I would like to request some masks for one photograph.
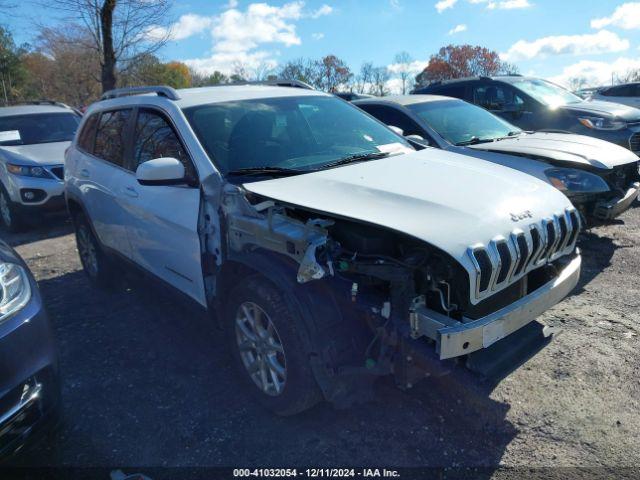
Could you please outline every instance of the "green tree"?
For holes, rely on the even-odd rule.
[[[22,63],[22,58],[26,51],[26,47],[16,47],[12,34],[6,29],[0,26],[0,89],[1,101],[6,104],[21,98],[21,89],[26,77],[26,71]]]

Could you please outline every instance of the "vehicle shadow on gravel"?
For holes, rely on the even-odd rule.
[[[65,422],[55,441],[24,454],[19,461],[25,465],[109,466],[113,465],[174,466],[357,466],[423,466],[496,467],[518,430],[505,419],[510,406],[490,398],[494,383],[484,382],[467,372],[424,381],[406,393],[399,391],[388,377],[376,382],[374,399],[340,411],[325,403],[299,415],[287,418],[276,417],[259,406],[236,378],[220,334],[211,320],[141,280],[130,279],[127,287],[113,293],[91,288],[82,272],[77,271],[39,283],[60,344]]]
[[[570,295],[577,295],[583,292],[585,287],[604,270],[611,265],[611,261],[616,250],[621,247],[615,243],[612,238],[598,235],[594,230],[589,230],[582,233],[579,238],[577,245],[582,250],[582,265],[580,278],[577,286]]]
[[[60,214],[54,216],[39,218],[26,227],[23,232],[15,233],[9,233],[0,226],[0,238],[11,246],[16,247],[26,244],[42,240],[60,237],[69,234],[73,232],[73,227],[69,218],[65,215]]]

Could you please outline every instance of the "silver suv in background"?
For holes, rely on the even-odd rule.
[[[54,102],[36,102],[34,103],[0,108],[0,221],[9,232],[19,230],[35,214],[48,211],[64,210],[64,153],[75,133],[81,118],[78,113],[66,105]]]
[[[76,230],[79,255],[90,281],[107,286],[119,278],[114,272],[114,258],[135,267],[195,301],[219,319],[239,373],[253,395],[278,414],[298,413],[324,398],[340,404],[354,399],[380,375],[394,375],[397,384],[406,389],[453,358],[464,359],[505,339],[565,297],[577,284],[582,260],[575,247],[580,227],[579,215],[564,195],[544,182],[509,168],[435,148],[415,151],[405,139],[349,103],[328,94],[308,89],[253,85],[236,85],[174,91],[166,86],[111,91],[87,110],[81,127],[66,155],[66,197]]]

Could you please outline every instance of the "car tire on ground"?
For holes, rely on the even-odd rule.
[[[0,183],[0,224],[9,232],[16,233],[24,229],[24,224],[22,216],[18,206],[13,202],[11,200],[5,188]]]
[[[296,414],[310,408],[323,398],[309,363],[309,355],[300,336],[300,331],[303,327],[301,315],[286,301],[284,292],[261,276],[256,275],[244,279],[230,292],[224,314],[224,327],[228,343],[236,366],[248,388],[259,402],[275,413],[284,416]]]
[[[115,277],[114,270],[108,259],[104,253],[88,222],[83,214],[79,213],[73,217],[75,229],[77,249],[84,271],[93,284],[101,288],[112,288],[115,283]]]

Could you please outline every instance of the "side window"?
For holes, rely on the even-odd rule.
[[[98,122],[99,114],[92,114],[87,120],[84,124],[83,128],[78,137],[77,146],[82,150],[88,153],[93,153],[94,144],[96,136],[96,129]]]
[[[482,84],[473,87],[473,103],[491,111],[502,111],[506,105],[515,105],[523,108],[525,101],[510,87],[499,84]]]
[[[141,109],[138,113],[135,130],[132,169],[135,171],[140,164],[150,160],[165,157],[169,157],[174,158],[182,162],[185,168],[186,178],[189,182],[193,182],[197,180],[196,172],[193,165],[174,130],[162,115],[151,110],[147,110]]]
[[[105,112],[101,115],[95,140],[94,155],[121,167],[123,167],[125,163],[124,159],[126,138],[126,126],[131,115],[131,109]]]
[[[466,100],[466,85],[451,85],[441,90],[438,94],[442,95],[456,98]]]
[[[394,126],[402,129],[405,136],[414,134],[419,135],[424,135],[421,129],[409,118],[397,109],[386,106],[378,105],[362,105],[361,108],[362,108],[387,126]]]
[[[621,86],[613,87],[606,90],[601,93],[605,96],[620,97],[629,97],[634,96],[635,85],[623,85]]]

